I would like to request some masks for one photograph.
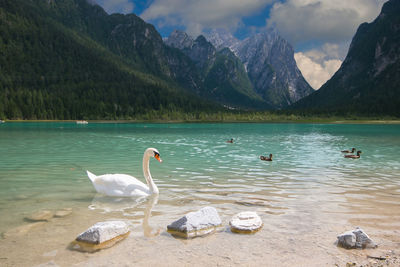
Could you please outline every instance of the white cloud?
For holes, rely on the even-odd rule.
[[[369,22],[376,18],[380,11],[383,4],[387,0],[287,0],[282,3],[275,3],[270,12],[270,17],[267,21],[268,26],[275,26],[286,39],[295,46],[298,43],[314,40],[325,42],[329,42],[348,41],[355,33],[358,26],[364,22]]]
[[[267,5],[277,1],[275,0],[155,0],[140,16],[145,20],[158,20],[159,25],[180,26],[184,26],[189,34],[196,36],[201,33],[204,29],[211,28],[224,28],[233,30],[240,25],[242,17],[251,15],[259,11]]]
[[[102,6],[105,11],[110,14],[117,13],[124,13],[122,14],[132,13],[134,9],[134,4],[129,0],[95,0],[95,2],[101,6]]]
[[[338,59],[331,59],[326,51],[313,50],[306,52],[299,52],[294,55],[298,68],[300,69],[304,77],[311,86],[315,89],[319,89],[325,82],[331,78],[334,73],[338,70],[342,63],[342,61]],[[325,44],[329,46],[331,44]],[[330,52],[328,49],[328,53]]]

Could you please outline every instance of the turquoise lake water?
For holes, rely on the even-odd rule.
[[[281,216],[299,216],[306,209],[315,220],[336,214],[343,217],[351,210],[359,212],[361,218],[381,218],[384,227],[397,227],[400,216],[400,125],[304,124],[138,124],[90,123],[86,126],[73,123],[0,123],[0,220],[0,233],[25,223],[24,218],[32,212],[43,209],[55,210],[69,206],[93,220],[97,216],[108,216],[131,219],[138,222],[143,219],[143,206],[146,200],[107,199],[97,194],[86,175],[85,169],[98,175],[106,173],[127,173],[144,181],[141,164],[144,150],[150,146],[159,149],[163,164],[151,159],[150,170],[160,192],[158,203],[154,208],[153,219],[162,224],[187,212],[209,205],[217,207],[223,216],[227,217],[241,210],[256,209],[259,213],[268,215],[278,223]],[[360,160],[346,159],[340,151],[354,147],[362,151]],[[260,161],[259,156],[273,154],[273,162]],[[231,138],[235,139],[233,145],[225,141]]]

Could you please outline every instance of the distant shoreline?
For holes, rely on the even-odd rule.
[[[167,123],[165,124],[172,123],[267,123],[279,123],[320,124],[374,124],[378,125],[385,124],[400,124],[400,120],[362,120],[364,119],[356,120],[349,120],[343,119],[339,120],[335,119],[330,120],[328,119],[305,119],[293,120],[285,119],[283,120],[208,120],[210,121],[204,120],[86,120],[90,123],[105,123],[103,124],[112,123],[116,124],[119,123],[123,124],[126,123]],[[7,120],[3,123],[76,123],[77,120]]]

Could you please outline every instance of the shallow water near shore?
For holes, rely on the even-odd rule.
[[[137,124],[91,123],[82,126],[74,123],[6,123],[0,125],[0,233],[8,233],[17,227],[30,224],[25,218],[37,211],[44,210],[54,211],[72,207],[72,214],[65,217],[55,218],[30,230],[24,234],[3,236],[0,240],[0,266],[32,266],[43,264],[94,266],[126,265],[145,266],[208,265],[321,266],[345,265],[348,261],[356,260],[362,262],[367,254],[390,251],[400,252],[400,125],[304,124]],[[227,227],[210,236],[186,240],[172,237],[166,230],[166,226],[186,213],[205,206],[216,207],[225,226],[233,215],[241,211],[257,211],[264,223],[262,230],[254,235],[240,235],[231,233]],[[151,173],[161,193],[158,198],[137,199],[105,197],[96,193],[84,170],[89,170],[98,175],[106,173],[124,173],[132,175],[143,181],[141,165],[143,153],[147,147],[156,147],[160,152],[163,164],[151,159],[150,165]],[[110,219],[124,220],[129,223],[132,231],[128,238],[111,248],[95,253],[82,253],[68,249],[69,244],[80,233],[98,221]],[[380,247],[376,250],[345,250],[334,246],[337,234],[361,226]],[[361,159],[345,159],[340,151],[354,147],[362,151]],[[260,161],[259,156],[273,154],[273,162]],[[233,137],[234,144],[225,143]]]

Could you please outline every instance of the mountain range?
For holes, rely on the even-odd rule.
[[[229,79],[224,81],[229,82],[230,87],[226,85],[212,84],[207,83],[207,88],[213,87],[211,94],[217,92],[222,88],[230,88],[225,93],[219,94],[218,98],[227,97],[232,93],[241,89],[246,94],[253,97],[259,97],[274,109],[279,109],[284,108],[304,97],[308,95],[314,91],[303,77],[294,60],[294,51],[290,44],[280,36],[275,30],[267,31],[252,36],[243,40],[238,40],[229,33],[221,29],[215,29],[205,36],[201,35],[195,39],[183,32],[175,30],[165,41],[169,46],[179,49],[195,61],[202,71],[206,81],[210,75],[214,75],[219,81],[224,80],[219,76],[212,71],[219,71],[218,67],[213,68],[215,63],[221,63],[221,58],[227,56],[236,63],[230,66],[237,66],[235,69],[225,70],[225,73],[231,73],[240,78],[236,80]],[[202,70],[204,64],[208,67]],[[215,61],[218,56],[220,61]]]
[[[385,114],[400,117],[400,0],[389,0],[383,6],[380,14],[372,23],[365,23],[361,24],[352,40],[347,56],[339,69],[330,80],[325,83],[321,88],[312,94],[294,104],[292,108],[321,113],[332,112],[344,114],[348,113],[353,114],[374,115]]]
[[[206,37],[219,49],[225,47],[229,47],[244,65],[254,89],[264,100],[275,108],[282,108],[286,107],[308,95],[314,91],[306,81],[297,66],[294,57],[294,51],[291,45],[284,39],[274,29],[253,35],[243,40],[239,40],[223,29],[213,29]]]
[[[202,36],[190,41],[190,46],[175,48],[165,45],[160,35],[152,25],[133,14],[124,15],[118,14],[109,15],[93,1],[81,0],[5,0],[0,3],[1,19],[0,31],[1,35],[0,44],[3,52],[0,57],[1,68],[0,77],[0,116],[7,118],[42,119],[111,118],[130,118],[151,112],[186,112],[200,110],[222,110],[223,106],[230,109],[272,109],[286,106],[291,103],[289,98],[280,100],[277,93],[269,95],[254,85],[254,76],[249,75],[241,59],[230,49],[216,48]],[[262,68],[272,69],[268,64]]]
[[[233,110],[267,110],[292,108],[304,111],[328,112],[335,111],[399,115],[399,16],[399,0],[390,0],[384,5],[380,16],[373,23],[361,25],[353,40],[348,54],[339,71],[320,90],[314,91],[304,79],[295,63],[293,48],[274,30],[262,32],[240,41],[224,30],[214,30],[205,35],[193,38],[183,32],[174,31],[165,41],[153,26],[135,15],[108,14],[92,0],[1,0],[0,8],[0,117],[10,119],[124,119],[141,118],[145,119],[179,117],[179,114],[195,114]]]

